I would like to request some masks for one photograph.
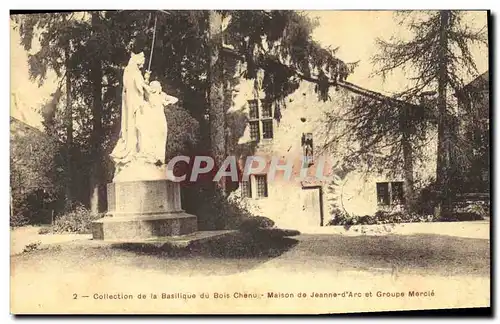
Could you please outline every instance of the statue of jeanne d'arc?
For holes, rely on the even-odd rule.
[[[110,155],[114,162],[116,168],[115,177],[126,166],[136,162],[140,164],[160,165],[164,163],[167,134],[167,124],[163,107],[177,102],[177,98],[169,96],[162,92],[160,82],[154,81],[148,85],[148,76],[144,77],[140,70],[143,66],[145,61],[144,53],[137,54],[132,53],[128,64],[124,71],[123,82],[120,137],[115,147]]]
[[[124,71],[123,80],[122,100],[120,137],[111,155],[117,167],[120,165],[130,162],[135,156],[140,149],[138,145],[136,118],[136,112],[142,108],[145,104],[144,93],[148,87],[140,69],[144,64],[145,60],[144,53],[136,54],[132,53],[128,64]]]

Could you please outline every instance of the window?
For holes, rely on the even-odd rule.
[[[259,121],[252,121],[249,123],[250,127],[250,135],[252,140],[255,141],[259,141],[260,137]]]
[[[268,100],[262,99],[264,100],[261,100],[262,113],[262,117],[265,118],[271,118],[272,116],[272,102],[271,102]]]
[[[249,113],[250,119],[259,119],[258,101],[256,100],[250,100],[248,101],[249,107]]]
[[[376,184],[377,194],[377,202],[379,206],[384,206],[404,204],[405,200],[404,199],[404,191],[403,182],[380,182]]]
[[[242,197],[247,198],[252,198],[252,192],[251,181],[242,181],[241,183],[240,181],[240,186]]]
[[[272,102],[263,98],[262,100],[248,100],[249,114],[249,118],[250,134],[252,141],[261,142],[259,141],[263,139],[270,140],[274,137],[273,128],[273,119]]]
[[[247,181],[240,181],[239,186],[241,193],[241,198],[264,198],[268,197],[268,188],[267,175],[262,174],[260,175],[251,175]]]
[[[272,139],[273,137],[273,123],[272,119],[270,120],[266,120],[262,121],[263,137],[265,139]]]
[[[257,197],[261,198],[264,197],[268,197],[267,177],[266,175],[256,175],[255,177],[257,185]]]
[[[390,204],[390,200],[388,187],[389,183],[385,182],[381,183],[377,183],[377,199],[378,205],[388,205]]]

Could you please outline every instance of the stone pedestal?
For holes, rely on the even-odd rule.
[[[141,181],[129,181],[115,182],[108,184],[108,215],[92,224],[93,240],[126,240],[143,239],[190,234],[197,231],[197,221],[196,216],[185,213],[181,207],[180,188],[179,184],[166,180],[145,180]]]

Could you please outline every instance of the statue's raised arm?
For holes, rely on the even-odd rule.
[[[163,92],[162,93],[163,99],[163,103],[165,106],[174,104],[178,102],[178,98],[171,96]]]

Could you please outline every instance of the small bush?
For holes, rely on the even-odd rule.
[[[43,227],[39,229],[38,234],[42,235],[46,235],[47,234],[52,233],[53,229],[50,227]]]
[[[87,234],[91,233],[91,223],[96,220],[102,217],[102,215],[94,214],[82,206],[77,206],[71,211],[59,217],[55,220],[53,228],[53,232],[58,233],[70,233]]]
[[[469,212],[475,214],[479,216],[479,218],[483,219],[490,216],[490,208],[489,204],[477,202],[466,207],[466,212]]]
[[[463,202],[459,203],[455,206],[454,211],[443,220],[446,221],[472,221],[483,220],[487,217],[489,217],[489,206],[481,202],[477,201],[478,202]]]
[[[19,212],[12,214],[10,218],[10,225],[12,228],[24,226],[29,224],[29,219],[23,213]]]
[[[186,202],[192,201],[189,212],[195,214],[198,218],[198,225],[201,231],[203,230],[237,229],[243,220],[250,218],[254,216],[245,206],[244,202],[235,198],[236,199],[229,199],[221,194],[220,192],[205,188],[195,188],[191,193],[192,197],[186,198]]]
[[[358,221],[357,217],[351,215],[346,212],[341,210],[337,208],[333,210],[332,215],[332,219],[328,222],[327,222],[326,226],[330,226],[341,225],[348,226],[355,225],[359,222]]]
[[[471,221],[484,220],[484,217],[474,212],[460,212],[458,213],[454,213],[452,217],[449,219],[446,220],[450,221]]]
[[[23,250],[23,253],[28,253],[33,251],[38,250],[41,244],[41,242],[39,241],[35,242],[34,242],[27,245],[25,247]]]
[[[431,182],[419,190],[415,201],[413,205],[414,211],[415,213],[423,215],[428,215],[434,213],[434,208],[438,206],[439,202],[439,193],[437,185],[435,180],[431,180]]]
[[[251,217],[243,218],[240,223],[238,227],[239,230],[243,232],[251,232],[258,229],[268,228],[272,228],[275,224],[276,223],[272,220],[266,217],[262,216],[253,216]]]
[[[327,223],[327,226],[342,225],[346,226],[359,225],[369,225],[382,224],[401,223],[426,222],[430,222],[437,221],[433,215],[420,215],[415,213],[401,212],[395,212],[391,213],[379,211],[372,215],[356,216],[352,216],[346,213],[337,213],[334,218]]]

